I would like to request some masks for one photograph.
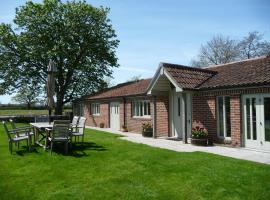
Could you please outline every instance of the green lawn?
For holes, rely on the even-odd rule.
[[[149,147],[145,145],[132,143],[127,141],[120,140],[119,136],[87,129],[85,145],[78,144],[74,147],[72,153],[66,156],[62,154],[63,150],[59,145],[51,157],[50,152],[44,152],[42,148],[36,147],[34,151],[29,154],[23,146],[19,151],[15,148],[13,155],[8,154],[7,139],[1,126],[0,131],[0,199],[91,199],[132,199],[136,200],[143,199],[243,199],[270,199],[270,166],[261,164],[204,153],[179,153],[167,150]]]
[[[28,114],[33,115],[43,115],[48,114],[48,110],[33,110],[29,109],[31,110],[23,109],[9,109],[5,110],[4,109],[0,110],[0,116],[7,115],[30,115]],[[64,112],[71,112],[71,109],[65,109]]]

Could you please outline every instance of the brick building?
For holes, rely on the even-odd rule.
[[[77,99],[74,103],[74,113],[84,115],[87,119],[87,126],[98,126],[102,123],[106,126],[118,130],[125,124],[130,132],[141,133],[142,129],[142,123],[147,122],[153,124],[154,137],[170,137],[180,139],[187,143],[191,135],[192,127],[199,126],[207,129],[209,139],[217,143],[225,143],[234,146],[242,146],[265,150],[270,150],[270,56],[219,65],[202,69],[167,63],[161,63],[152,79],[147,79],[131,82],[124,83],[92,95],[85,96],[81,99]]]

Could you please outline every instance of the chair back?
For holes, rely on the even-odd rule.
[[[52,139],[57,138],[68,138],[70,133],[70,124],[69,120],[55,120],[53,124],[52,135]]]
[[[77,127],[78,127],[78,132],[84,134],[85,125],[86,121],[86,118],[84,117],[80,117]]]
[[[11,119],[9,119],[10,122],[13,129],[16,129],[17,128],[15,122]]]
[[[7,135],[9,139],[12,139],[11,135],[7,127],[7,125],[5,121],[2,121],[3,126]]]
[[[36,116],[35,119],[35,123],[40,122],[49,122],[49,116],[43,115],[45,116]]]
[[[78,116],[74,116],[71,124],[73,125],[71,126],[77,126],[79,118]]]

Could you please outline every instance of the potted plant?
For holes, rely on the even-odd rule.
[[[143,123],[142,126],[142,135],[145,137],[152,137],[153,135],[153,130],[152,126],[149,122],[147,123]]]
[[[207,146],[207,137],[208,133],[206,129],[204,128],[199,127],[199,126],[194,127],[196,128],[192,128],[192,131],[191,144],[196,145],[203,146]]]
[[[128,129],[126,125],[122,125],[122,130],[120,131],[124,132],[128,132]]]
[[[104,128],[105,126],[104,122],[101,122],[100,124],[100,128]]]

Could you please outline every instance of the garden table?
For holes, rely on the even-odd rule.
[[[45,122],[40,122],[36,123],[30,123],[30,125],[34,128],[34,132],[36,140],[35,143],[39,145],[40,146],[42,146],[46,151],[47,145],[46,145],[47,143],[47,131],[45,131],[46,128],[50,128],[50,130],[53,126],[53,123]],[[40,142],[43,141],[45,138],[45,145],[44,145]],[[43,138],[39,139],[39,135],[43,136],[41,137]]]

